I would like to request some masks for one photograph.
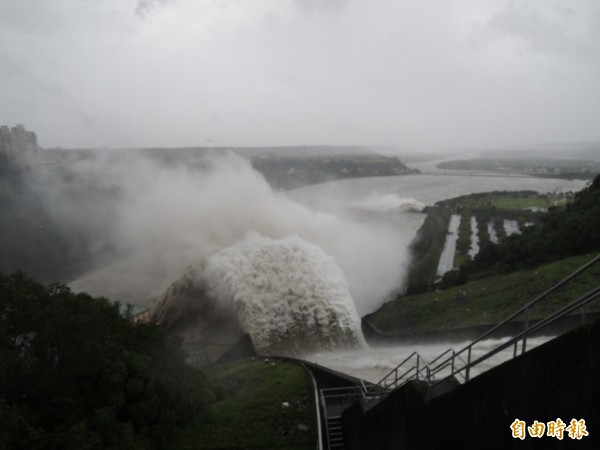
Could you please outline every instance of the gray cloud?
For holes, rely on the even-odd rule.
[[[351,0],[295,0],[297,7],[302,11],[309,14],[318,14],[337,15],[343,12],[349,4]]]
[[[589,57],[593,53],[597,53],[600,46],[598,31],[600,15],[600,9],[594,3],[578,12],[582,19],[577,29],[568,30],[569,22],[576,22],[579,16],[572,8],[557,5],[549,11],[555,16],[549,17],[541,12],[522,3],[511,3],[508,8],[495,14],[489,20],[488,25],[491,29],[499,31],[499,36],[520,39],[525,42],[531,51],[546,54]]]
[[[38,132],[42,146],[160,146],[201,145],[210,139],[216,145],[345,144],[390,144],[412,149],[429,149],[558,140],[600,140],[600,132],[593,118],[600,116],[599,62],[600,12],[594,1],[530,0],[525,2],[454,0],[446,2],[381,0],[376,7],[366,0],[255,0],[251,2],[228,0],[140,0],[136,2],[56,0],[51,3],[26,0],[15,2],[5,2],[0,20],[0,105],[0,124],[21,121]],[[40,90],[40,81],[61,90]]]
[[[135,11],[138,16],[144,17],[151,13],[154,9],[158,7],[174,1],[175,0],[137,0],[136,5]]]

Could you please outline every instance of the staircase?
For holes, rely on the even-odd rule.
[[[327,450],[342,450],[346,448],[342,418],[342,413],[346,407],[358,400],[364,400],[363,395],[366,389],[364,384],[354,386],[338,388],[328,388],[320,390],[320,402],[324,414],[326,429],[326,441],[324,442]]]
[[[329,450],[343,450],[345,449],[343,429],[342,421],[340,415],[335,417],[327,417],[327,433],[329,445]]]

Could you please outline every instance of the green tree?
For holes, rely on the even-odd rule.
[[[20,273],[7,276],[0,273],[0,448],[101,449],[167,448],[168,440],[177,427],[203,411],[205,391],[203,374],[185,365],[179,343],[154,324],[133,324],[129,317],[120,314],[118,304],[113,304],[102,298],[93,298],[86,294],[74,294],[64,285],[42,286]]]

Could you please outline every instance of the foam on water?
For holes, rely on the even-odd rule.
[[[399,211],[411,211],[420,212],[426,206],[422,203],[412,198],[404,198],[394,194],[374,194],[374,193],[356,202],[350,203],[350,206],[361,209],[378,212]]]

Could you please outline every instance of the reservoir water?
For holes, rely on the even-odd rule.
[[[360,215],[365,220],[372,220],[392,224],[397,232],[413,237],[424,220],[425,214],[416,214],[411,210],[404,207],[409,201],[415,201],[425,205],[432,205],[438,201],[479,192],[532,190],[544,193],[559,191],[564,192],[581,190],[586,184],[583,180],[482,176],[417,175],[406,175],[402,176],[376,177],[347,179],[307,186],[286,192],[289,197],[318,211],[342,211],[349,214]],[[382,197],[389,200],[396,198],[396,202],[391,201],[381,202]]]

